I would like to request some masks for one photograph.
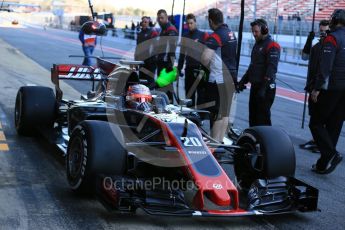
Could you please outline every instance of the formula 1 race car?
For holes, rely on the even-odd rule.
[[[51,140],[61,149],[66,159],[66,169],[67,179],[71,189],[77,192],[95,194],[107,209],[133,213],[138,207],[149,214],[160,215],[189,216],[238,216],[280,214],[296,211],[317,211],[318,190],[307,184],[294,178],[295,170],[295,152],[289,137],[284,131],[274,127],[254,127],[244,130],[238,138],[234,139],[227,138],[223,144],[215,140],[209,135],[209,112],[185,107],[188,101],[182,100],[179,105],[170,104],[166,94],[157,90],[134,92],[134,86],[144,85],[145,81],[139,79],[138,68],[142,62],[121,61],[117,64],[98,58],[96,67],[76,65],[54,65],[52,69],[52,81],[55,85],[55,94],[52,88],[37,86],[23,86],[18,91],[15,107],[15,125],[19,135],[32,135],[38,131]],[[76,100],[65,100],[59,84],[59,80],[81,80],[92,81],[94,90]],[[139,99],[133,108],[129,103],[128,99]],[[234,173],[229,169],[222,167],[233,164]]]

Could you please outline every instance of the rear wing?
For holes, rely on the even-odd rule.
[[[104,77],[108,76],[118,65],[100,58],[97,58],[97,66],[91,66],[72,64],[54,64],[51,70],[51,79],[54,85],[55,85],[57,102],[62,100],[63,93],[59,86],[59,80],[69,80],[92,81],[92,82],[104,80]]]
[[[73,64],[54,64],[52,68],[51,69],[51,80],[52,82],[55,86],[56,93],[56,97],[57,101],[61,101],[62,99],[63,93],[61,89],[60,88],[59,83],[60,79],[63,80],[78,80],[83,81],[81,80],[92,81],[101,81],[102,79],[102,75],[100,69],[101,68],[90,66],[79,65]]]
[[[96,80],[101,80],[100,68],[96,67],[79,65],[67,64],[63,64],[57,65],[55,63],[51,69],[51,73],[52,81],[55,84],[59,82],[57,81],[61,79],[66,80],[87,80],[91,81]]]
[[[98,81],[102,80],[102,75],[108,76],[118,65],[108,61],[98,58],[97,59],[97,66],[91,66],[72,64],[54,64],[51,70],[51,75],[52,81],[55,85],[59,85],[58,84],[59,79],[70,80],[79,80]]]
[[[97,61],[97,66],[89,66],[73,64],[54,64],[51,70],[51,80],[55,86],[56,92],[56,97],[57,101],[61,101],[63,93],[59,86],[59,80],[69,80],[88,81],[92,81],[93,83],[96,81],[101,81],[106,80],[109,75],[118,67],[125,65],[131,67],[129,68],[134,68],[143,64],[143,61],[138,61],[120,60],[119,65],[111,62],[101,58],[96,57]]]

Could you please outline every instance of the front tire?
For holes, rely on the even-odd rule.
[[[277,128],[269,126],[261,126],[257,127],[254,127],[247,129],[242,133],[236,144],[244,148],[240,150],[237,150],[234,156],[234,169],[238,185],[244,190],[248,190],[252,184],[257,179],[270,179],[282,176],[294,176],[296,163],[295,158],[295,153],[292,142],[287,134],[281,130]]]
[[[124,147],[124,140],[121,129],[117,125],[102,121],[83,121],[73,129],[68,146],[66,160],[67,179],[72,189],[73,190],[80,193],[92,193],[96,187],[95,182],[97,174],[118,175],[124,175],[126,168],[127,153]]]

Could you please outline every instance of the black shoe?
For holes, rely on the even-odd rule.
[[[316,148],[317,150],[317,146],[315,142],[316,141],[310,140],[312,141],[309,141],[304,144],[300,144],[299,147],[302,149],[308,150],[312,150],[312,151]]]
[[[334,171],[337,165],[341,162],[343,158],[339,153],[335,153],[332,158],[331,158],[327,164],[326,168],[324,169],[319,169],[317,166],[317,164],[312,165],[312,169],[311,170],[316,173],[321,174],[328,174]]]
[[[313,164],[311,168],[311,172],[312,171],[319,174],[324,174],[324,170],[321,170],[317,168],[317,164]]]
[[[320,150],[316,147],[314,148],[313,148],[310,150],[314,153],[320,153]]]

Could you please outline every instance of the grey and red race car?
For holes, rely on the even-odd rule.
[[[180,105],[172,105],[164,93],[153,90],[149,101],[143,101],[149,105],[149,109],[129,106],[127,102],[129,89],[133,86],[146,83],[139,78],[137,68],[140,62],[123,61],[118,64],[98,58],[96,67],[73,65],[54,65],[52,69],[52,81],[55,85],[55,94],[52,88],[36,86],[25,86],[20,88],[17,95],[15,107],[15,125],[19,135],[31,135],[39,132],[55,143],[63,152],[66,159],[66,170],[68,183],[74,191],[82,193],[93,193],[108,209],[132,212],[139,208],[150,214],[182,216],[237,216],[277,214],[298,211],[317,211],[318,190],[307,184],[294,178],[295,170],[295,152],[288,135],[283,131],[274,127],[255,127],[244,130],[238,138],[219,143],[209,135],[209,112],[191,109]],[[61,79],[68,80],[92,81],[94,90],[77,100],[64,100],[59,84]],[[234,174],[230,169],[224,170],[223,165],[233,164]]]

